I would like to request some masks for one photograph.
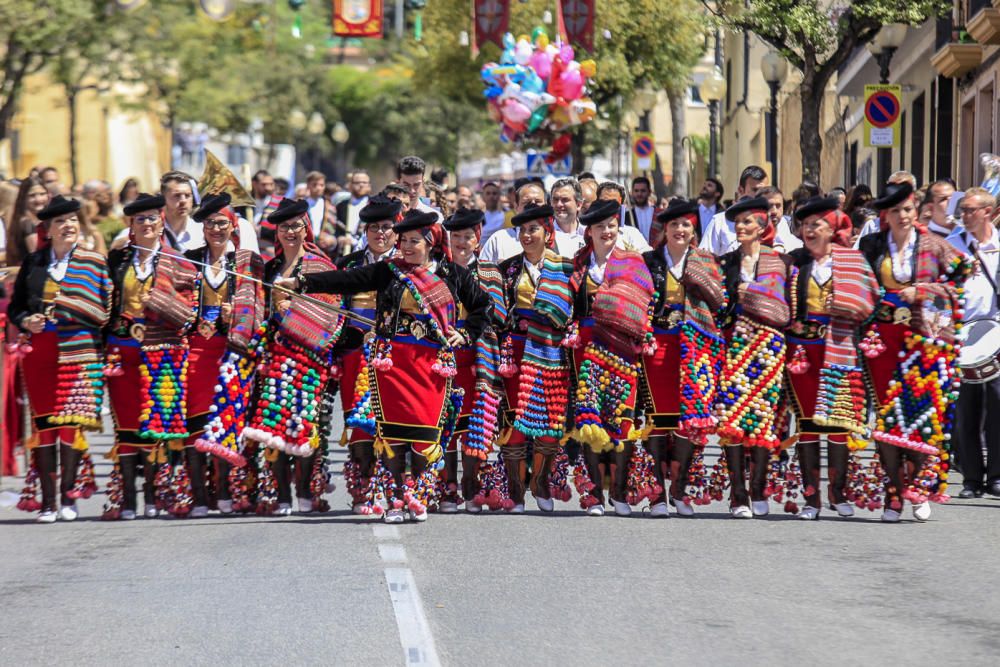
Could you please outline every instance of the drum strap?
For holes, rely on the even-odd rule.
[[[997,305],[1000,306],[1000,290],[998,290],[998,284],[1000,284],[1000,262],[998,262],[996,275],[991,276],[988,272],[984,270],[984,275],[986,276],[992,287]],[[976,256],[979,260],[982,267],[985,269],[987,265],[983,256],[979,251],[978,244],[973,237],[970,240],[970,244]]]

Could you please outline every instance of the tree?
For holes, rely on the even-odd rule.
[[[15,114],[25,79],[45,67],[64,46],[76,40],[76,26],[92,18],[93,4],[91,0],[0,0],[0,39],[3,43],[0,61],[0,141],[8,138],[11,120]]]
[[[606,129],[599,129],[598,124],[590,123],[577,129],[575,163],[582,169],[579,159],[586,153],[602,151],[616,140],[622,120],[621,116],[637,90],[649,86],[656,90],[686,86],[691,70],[703,52],[707,25],[697,0],[676,0],[669,2],[657,0],[598,0],[596,5],[595,50],[592,55],[578,54],[577,59],[592,57],[599,65],[590,93],[602,117],[608,120]],[[479,71],[484,63],[498,60],[500,52],[495,45],[485,45],[478,58],[471,58],[468,47],[459,45],[459,30],[473,30],[468,0],[440,0],[429,4],[424,12],[424,38],[421,49],[415,53],[415,79],[420,90],[435,89],[455,105],[468,104],[485,118],[486,114]],[[540,22],[543,12],[552,8],[550,0],[530,0],[524,3],[511,3],[511,31],[514,35],[529,34]],[[542,26],[554,37],[550,26]]]
[[[915,26],[952,8],[951,0],[848,0],[838,3],[834,12],[830,12],[830,3],[817,0],[720,0],[712,3],[702,0],[724,25],[732,30],[752,32],[778,51],[803,76],[798,91],[802,105],[800,140],[804,179],[820,182],[822,139],[820,124],[820,112],[826,87],[837,70],[848,61],[856,49],[872,41],[883,25],[891,23],[904,23]]]

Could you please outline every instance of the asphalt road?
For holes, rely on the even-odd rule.
[[[351,516],[341,483],[329,514],[275,518],[211,516],[201,520],[99,521],[102,497],[83,502],[79,521],[46,526],[15,510],[0,511],[0,665],[123,664],[579,665],[596,663],[690,665],[900,664],[909,661],[955,664],[996,664],[1000,650],[1000,572],[995,551],[1000,543],[1000,498],[937,505],[931,520],[889,525],[865,511],[851,521],[824,516],[819,522],[802,522],[783,514],[775,504],[767,520],[732,521],[721,504],[701,509],[693,519],[655,520],[638,513],[628,518],[583,516],[574,500],[549,516],[530,509],[526,515],[434,515],[423,525],[383,526],[377,519]],[[106,436],[91,439],[99,453],[110,444]],[[3,489],[19,490],[19,480],[4,479]],[[107,475],[109,463],[99,461],[98,476]]]

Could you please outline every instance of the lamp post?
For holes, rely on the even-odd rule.
[[[726,82],[721,72],[721,68],[717,65],[708,73],[699,87],[699,92],[703,100],[707,101],[709,106],[710,134],[709,163],[709,175],[713,177],[717,176],[718,138],[718,104],[725,94],[726,90]]]
[[[881,85],[888,84],[890,79],[890,65],[894,54],[904,41],[908,25],[900,23],[884,25],[873,40],[867,47],[879,65]],[[878,148],[877,152],[878,158],[878,175],[880,183],[884,183],[889,177],[891,173],[891,148]]]
[[[780,187],[778,177],[777,115],[777,94],[780,89],[787,71],[787,62],[777,51],[770,51],[761,59],[761,72],[770,89],[770,118],[767,130],[768,134],[768,153],[767,157],[771,164],[772,182],[776,187]]]

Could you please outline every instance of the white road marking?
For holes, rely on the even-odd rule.
[[[412,572],[409,568],[386,567],[385,575],[397,623],[401,642],[407,665],[434,667],[441,665],[434,643]]]
[[[400,540],[400,533],[398,527],[394,525],[379,524],[377,525],[373,525],[372,528],[374,535],[377,540]]]
[[[407,557],[405,549],[402,544],[392,543],[381,543],[377,545],[382,562],[389,563],[399,564],[407,562]]]

